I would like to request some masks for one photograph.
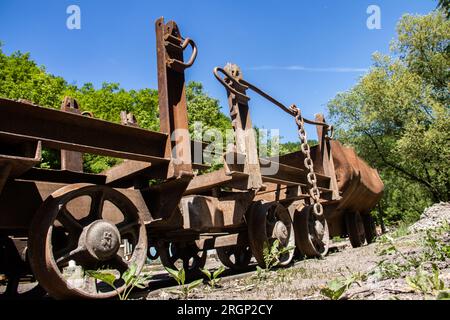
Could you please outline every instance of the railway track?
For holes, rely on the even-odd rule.
[[[161,273],[155,274],[148,284],[146,289],[137,289],[131,296],[132,299],[149,299],[156,298],[164,291],[178,288],[175,280],[170,277],[167,272],[161,270]],[[252,276],[256,272],[256,268],[258,265],[256,261],[252,260],[252,263],[248,265],[245,269],[239,270],[226,269],[221,275],[221,283],[225,283],[230,281],[237,280]],[[341,251],[350,246],[349,241],[344,241],[342,242],[334,243],[330,245],[329,253]],[[202,277],[207,280],[206,276],[200,275],[195,276],[191,276],[186,279],[186,284]],[[213,266],[208,265],[208,261],[206,267],[213,271],[215,271],[220,264],[220,261],[215,261]],[[292,268],[301,264],[305,260],[296,260],[286,267]],[[211,257],[210,261],[216,259]]]
[[[141,289],[135,288],[130,297],[132,299],[153,299],[158,297],[162,292],[177,288],[177,284],[163,268],[156,269],[152,267],[161,267],[161,265],[151,265],[148,269],[143,271],[143,274],[151,273],[152,277],[145,289]],[[245,268],[241,270],[234,270],[227,268],[220,276],[222,284],[230,281],[237,280],[252,276],[256,272],[257,262],[252,258],[252,262]],[[52,300],[50,296],[40,294],[38,290],[36,295],[30,294],[26,294],[22,297],[18,296],[14,299],[35,300]],[[30,278],[23,278],[21,282],[19,291],[27,291],[37,286],[37,282],[30,282]],[[215,271],[221,265],[219,260],[214,257],[209,257],[205,267],[211,271]],[[330,244],[330,253],[341,251],[351,244],[347,241]],[[203,277],[205,281],[207,278],[201,274],[192,276],[187,275],[186,282],[187,283]],[[286,267],[293,268],[301,264],[305,260],[296,260]],[[0,285],[0,300],[8,299],[2,296],[6,288],[6,282],[4,285]],[[6,280],[0,277],[0,281],[4,281]]]

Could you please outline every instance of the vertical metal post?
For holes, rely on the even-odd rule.
[[[64,150],[61,150],[61,170],[68,170],[78,172],[83,172],[83,154],[80,152]],[[77,114],[81,114],[77,101],[74,99],[69,97],[65,97],[63,102],[61,106],[61,110],[68,112]]]
[[[168,134],[169,138],[166,145],[165,156],[173,158],[173,172],[169,172],[169,176],[172,175],[178,176],[181,171],[192,172],[190,140],[188,130],[188,121],[185,88],[185,83],[184,70],[187,66],[183,64],[183,40],[177,25],[174,21],[170,21],[165,25],[164,20],[161,16],[156,22],[157,58],[158,80],[160,131]]]
[[[237,95],[227,89],[228,100],[230,111],[230,116],[232,121],[232,125],[235,132],[236,146],[236,153],[245,155],[244,164],[244,172],[249,174],[248,185],[248,189],[260,189],[263,185],[260,168],[257,146],[256,138],[250,115],[248,103],[249,99],[246,95],[246,91],[248,88],[240,84],[238,79],[242,79],[242,75],[241,71],[237,65],[227,64],[224,69],[226,71],[234,78],[234,82],[229,79],[225,79],[231,87],[242,95]]]
[[[317,163],[321,163],[321,167],[323,168],[323,174],[330,177],[330,185],[329,187],[332,191],[332,199],[339,199],[339,193],[336,176],[334,163],[330,144],[329,139],[326,138],[327,132],[324,126],[318,125],[316,127],[318,139],[318,153],[316,159]],[[325,117],[321,114],[316,114],[315,121],[325,123]]]

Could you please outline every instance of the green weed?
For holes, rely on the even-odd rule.
[[[200,269],[202,273],[206,275],[208,278],[209,279],[208,284],[209,284],[211,288],[216,288],[221,279],[222,278],[218,278],[222,272],[226,270],[225,269],[223,266],[220,266],[216,271],[212,273],[208,270],[206,268],[204,269]]]
[[[184,299],[188,299],[190,294],[194,288],[195,288],[200,285],[203,281],[203,279],[199,279],[192,282],[188,284],[185,284],[186,276],[186,274],[184,268],[179,269],[181,270],[176,270],[166,267],[165,268],[166,270],[172,278],[176,281],[178,285],[178,289],[172,290],[169,292],[176,294],[180,297]]]
[[[145,288],[145,284],[151,277],[150,275],[146,275],[142,276],[137,273],[137,266],[134,262],[122,275],[121,278],[125,283],[125,289],[120,293],[114,283],[115,283],[117,279],[115,275],[106,271],[100,270],[86,270],[86,274],[109,285],[111,287],[117,292],[120,300],[127,300],[132,290],[136,287],[143,289]]]

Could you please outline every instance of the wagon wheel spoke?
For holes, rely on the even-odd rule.
[[[9,296],[17,296],[18,294],[19,285],[20,279],[18,278],[9,278],[8,281],[7,288],[5,294]]]
[[[317,237],[314,237],[313,236],[312,241],[317,249],[319,250],[317,251],[322,251],[325,247],[325,245],[321,238]]]
[[[66,246],[54,251],[54,255],[55,259],[59,259],[58,258],[63,256],[76,249],[77,249],[78,245],[78,238],[80,237],[71,236],[71,234],[69,234],[69,239],[68,237],[69,242]]]
[[[239,248],[239,250],[235,250],[234,254],[235,258],[236,264],[240,266],[246,265],[250,262],[251,256],[251,252],[248,247],[241,247],[243,248]]]
[[[180,260],[184,259],[182,257],[183,251],[174,244],[170,244],[168,248],[169,252],[169,258],[172,263],[175,263],[177,260],[182,259]]]
[[[237,264],[238,255],[235,247],[229,247],[223,250],[223,251],[227,259],[233,264]],[[232,257],[234,257],[234,263],[232,258]]]
[[[72,233],[72,232],[79,235],[82,231],[83,227],[80,223],[69,211],[65,205],[64,204],[58,214],[57,219],[62,225],[64,227],[70,232]]]
[[[227,251],[227,255],[228,254],[230,258],[234,256],[234,260],[236,264],[237,263],[240,256],[239,253],[239,251],[235,245],[234,247],[230,247]]]
[[[275,212],[269,212],[268,216],[267,214],[266,225],[267,234],[271,234],[272,233],[274,228],[277,221],[277,218]]]
[[[65,264],[72,260],[77,261],[75,262],[80,263],[80,261],[85,253],[86,249],[83,247],[78,247],[73,250],[67,251],[69,250],[65,250],[65,253],[61,253],[60,257],[55,259],[55,261],[58,267],[60,267]],[[57,252],[54,256],[58,256]]]
[[[104,192],[100,191],[98,191],[91,194],[91,202],[89,216],[95,218],[94,220],[103,218],[102,217],[102,213],[104,201],[105,199]]]
[[[183,258],[183,267],[185,270],[189,270],[196,269],[200,262],[200,257],[196,254],[195,254],[191,256],[187,256]],[[191,264],[191,260],[192,258],[192,262]]]
[[[130,231],[131,231],[138,226],[139,226],[139,222],[138,221],[134,221],[128,222],[130,221],[125,221],[118,224],[117,227],[121,235],[129,232]]]
[[[181,260],[183,264],[183,268],[192,275],[199,271],[199,269],[204,267],[206,260],[206,251],[199,251],[195,245],[189,245],[184,248],[179,250],[179,255]]]
[[[111,266],[116,268],[122,273],[124,273],[129,267],[128,263],[125,261],[123,259],[120,255],[116,254],[113,258],[106,263],[107,264],[111,265]]]

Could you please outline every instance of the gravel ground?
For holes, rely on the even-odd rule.
[[[450,284],[450,235],[449,230],[433,233],[434,247],[439,246],[438,253],[445,249],[449,251],[447,256],[436,257],[429,243],[425,242],[426,236],[425,230],[433,230],[445,221],[450,222],[450,203],[439,203],[425,210],[420,220],[411,227],[408,234],[400,236],[394,232],[382,236],[374,243],[353,249],[348,242],[340,243],[340,250],[330,254],[324,259],[309,259],[297,262],[289,268],[271,270],[259,278],[255,272],[240,278],[230,280],[224,279],[219,288],[213,289],[206,285],[202,285],[193,290],[189,295],[189,299],[237,300],[252,299],[306,299],[313,300],[330,298],[321,293],[322,289],[331,287],[329,282],[335,280],[342,284],[347,279],[354,278],[338,299],[371,299],[375,300],[396,299],[406,300],[417,299],[435,299],[439,291],[430,289],[428,293],[413,287],[406,281],[407,277],[418,279],[425,282],[432,278],[432,268],[433,262],[438,269],[438,278],[441,283],[441,289],[449,290]],[[146,299],[179,299],[179,295],[173,293],[173,288],[166,288],[149,293]]]
[[[425,209],[423,214],[421,215],[420,220],[415,223],[408,228],[412,232],[423,231],[429,229],[435,228],[441,226],[445,222],[450,222],[450,203],[443,202],[434,205],[429,208]]]

